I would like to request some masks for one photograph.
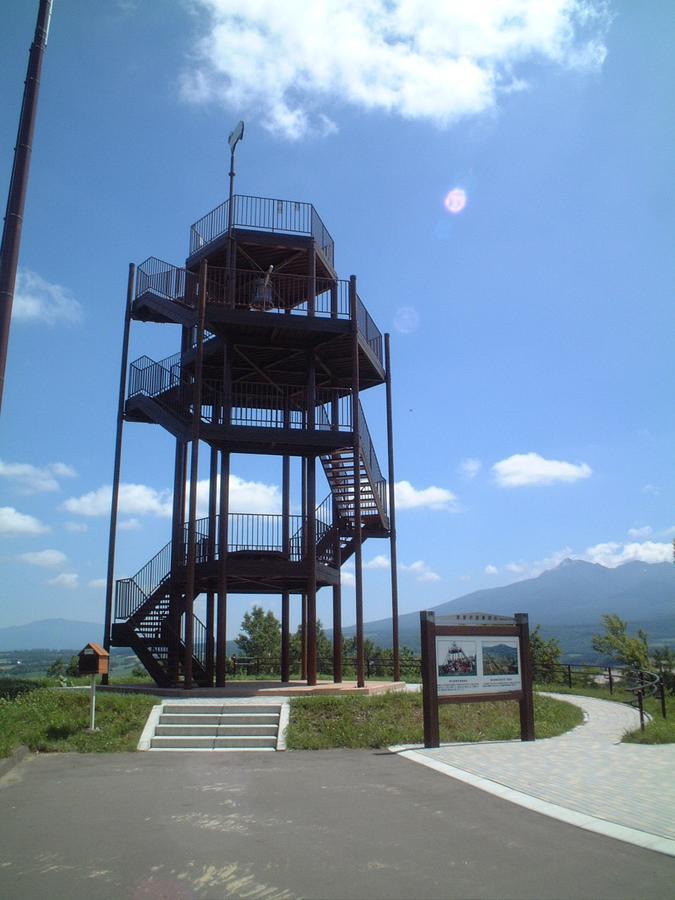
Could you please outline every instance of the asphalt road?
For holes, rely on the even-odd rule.
[[[574,828],[528,811],[385,752],[327,751],[310,753],[146,753],[103,755],[46,755],[28,758],[0,779],[0,896],[6,900],[38,898],[171,898],[247,898],[251,900],[291,900],[295,898],[568,898],[673,898],[675,859]]]

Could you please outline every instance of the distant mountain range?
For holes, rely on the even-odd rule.
[[[560,641],[566,661],[594,661],[597,657],[591,646],[591,636],[599,631],[603,613],[616,613],[629,622],[631,632],[641,627],[647,632],[652,644],[668,644],[675,647],[675,566],[667,563],[652,564],[630,562],[613,569],[583,561],[566,559],[559,566],[536,577],[504,586],[472,592],[433,608],[438,615],[480,611],[504,615],[520,612],[528,612],[531,629],[540,624],[543,637],[554,636]],[[102,641],[103,624],[59,619],[50,619],[19,626],[0,628],[0,651],[37,649],[78,650],[90,641]],[[399,616],[400,644],[419,652],[419,612]],[[364,624],[365,636],[383,647],[391,647],[391,618]],[[345,637],[354,635],[354,625],[344,629]],[[235,651],[234,643],[228,641],[228,655]]]
[[[0,651],[40,649],[80,651],[88,642],[102,643],[103,638],[104,624],[61,619],[47,619],[23,625],[0,628]]]
[[[540,624],[543,637],[556,637],[560,642],[567,661],[592,661],[597,658],[591,646],[592,635],[600,630],[601,618],[604,613],[615,613],[629,622],[629,631],[644,628],[653,644],[667,643],[675,647],[675,566],[667,563],[650,564],[631,561],[613,569],[580,560],[566,559],[555,568],[533,578],[519,581],[509,585],[476,591],[434,607],[433,611],[440,616],[464,612],[487,612],[508,616],[520,611],[528,613],[531,629]],[[400,644],[417,651],[420,645],[419,612],[399,616]],[[382,647],[391,647],[391,618],[364,624],[364,635]],[[344,636],[353,636],[355,627],[344,628]]]

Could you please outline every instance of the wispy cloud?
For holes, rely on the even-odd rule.
[[[0,477],[5,478],[22,494],[33,494],[47,492],[54,492],[60,489],[59,479],[76,477],[77,473],[73,467],[61,462],[50,463],[45,466],[40,467],[27,463],[10,463],[0,460]]]
[[[62,552],[55,549],[44,549],[46,550],[26,552],[16,557],[21,561],[31,565],[46,568],[54,568],[62,566],[67,562],[67,556]]]
[[[475,458],[469,458],[462,461],[459,468],[462,475],[466,478],[470,480],[474,479],[478,475],[482,468],[482,464],[480,460]]]
[[[76,589],[79,585],[79,577],[77,573],[69,572],[62,572],[53,578],[46,581],[46,584],[66,589]]]
[[[608,542],[598,544],[588,548],[582,558],[595,563],[611,568],[621,565],[626,562],[639,561],[649,563],[672,562],[673,544],[648,541],[630,543]]]
[[[498,568],[492,564],[487,564],[489,565],[486,565],[484,570],[485,574],[490,575],[494,575],[498,573]]]
[[[49,531],[49,527],[36,518],[30,515],[21,513],[12,507],[7,506],[5,507],[0,507],[0,534],[7,537],[18,536],[30,536],[43,534]]]
[[[149,486],[141,484],[121,483],[119,497],[119,513],[123,515],[148,515],[166,518],[171,516],[171,492],[167,490],[159,491]],[[72,497],[63,502],[63,509],[72,514],[87,517],[96,517],[110,515],[112,496],[112,486],[104,485],[97,489],[86,493],[78,497]]]
[[[651,535],[653,530],[651,526],[647,525],[642,527],[632,528],[628,529],[628,536],[635,540],[643,539],[648,537]]]
[[[380,554],[363,564],[363,569],[376,570],[388,570],[390,567],[390,562],[389,558],[381,554]]]
[[[550,459],[546,459],[537,453],[531,452],[524,454],[515,454],[494,464],[492,469],[495,480],[498,485],[506,488],[549,485],[556,483],[570,483],[590,477],[592,470],[588,463],[573,463]]]
[[[400,563],[399,567],[403,572],[407,572],[413,574],[418,582],[437,582],[441,580],[441,576],[431,569],[429,565],[422,560],[418,560],[408,565]]]
[[[395,483],[395,494],[396,508],[400,510],[419,508],[426,508],[434,510],[457,510],[458,504],[456,495],[448,489],[432,486],[424,488],[415,488],[409,481],[405,480]]]
[[[29,270],[23,270],[18,272],[12,312],[12,318],[17,321],[53,326],[57,324],[77,324],[83,317],[82,307],[69,289],[57,284],[49,282],[36,273]]]
[[[346,0],[342,3],[295,0],[290,8],[273,0],[191,0],[203,29],[190,66],[182,75],[182,95],[192,103],[218,102],[236,109],[250,109],[268,130],[294,140],[310,132],[324,134],[335,130],[335,124],[324,112],[331,100],[363,110],[386,112],[407,119],[423,119],[444,127],[462,118],[494,110],[501,95],[527,87],[522,68],[535,59],[578,70],[597,70],[605,58],[604,34],[609,20],[604,2],[589,0],[498,0],[469,4],[419,0]]]
[[[102,589],[106,588],[107,583],[105,578],[96,578],[98,579],[93,579],[88,582],[87,585],[89,588],[98,589]]]

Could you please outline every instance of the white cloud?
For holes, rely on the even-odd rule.
[[[492,575],[494,575],[498,573],[498,568],[492,564],[487,564],[489,565],[486,565],[484,570],[485,574]]]
[[[649,495],[658,496],[660,493],[660,489],[658,486],[647,483],[642,488],[642,492]]]
[[[45,583],[51,585],[68,589],[76,589],[79,585],[79,577],[77,573],[69,572],[63,572],[53,578],[46,581]]]
[[[410,565],[400,564],[399,568],[404,572],[408,572],[414,575],[417,581],[422,582],[436,582],[441,580],[441,576],[432,570],[424,560],[417,560]]]
[[[83,522],[67,521],[64,525],[65,530],[72,533],[80,533],[88,531],[88,525]]]
[[[96,578],[98,579],[93,579],[89,581],[87,586],[90,588],[99,589],[106,588],[107,582],[105,578]]]
[[[253,481],[247,481],[231,473],[229,484],[229,511],[235,513],[277,514],[281,512],[281,492],[277,485]],[[205,479],[198,482],[197,493],[197,517],[206,517],[208,513],[209,482]],[[220,479],[218,477],[217,491],[219,491]]]
[[[592,470],[585,462],[577,464],[544,458],[537,453],[531,452],[524,454],[515,454],[493,465],[492,469],[497,484],[502,487],[519,487],[524,486],[547,485],[558,482],[569,483],[590,477]]]
[[[652,527],[647,525],[642,527],[636,528],[632,528],[628,529],[628,536],[633,539],[637,540],[648,537],[652,534]]]
[[[135,518],[130,518],[119,522],[118,527],[119,531],[133,531],[140,530],[142,526],[141,522]]]
[[[131,517],[118,526],[123,530],[134,530],[141,526],[136,516],[153,516],[170,519],[172,512],[172,493],[169,489],[160,490],[141,484],[122,483],[120,488],[118,513]],[[254,481],[247,481],[235,475],[230,475],[230,512],[267,513],[272,514],[281,512],[281,494],[278,486]],[[88,517],[109,516],[113,491],[109,484],[79,496],[67,499],[63,504],[63,509],[73,514]],[[208,513],[209,482],[205,478],[197,483],[197,517],[205,517]]]
[[[45,525],[36,518],[32,516],[18,512],[15,508],[7,506],[8,507],[0,507],[0,535],[9,536],[22,536],[43,534],[49,531],[49,527]]]
[[[164,518],[171,517],[171,492],[167,490],[159,491],[146,485],[140,484],[122,483],[120,487],[118,512],[123,515],[151,515]],[[70,513],[87,517],[110,516],[112,493],[112,486],[104,485],[99,488],[77,497],[68,498],[63,504],[63,508]]]
[[[312,132],[325,133],[336,128],[324,111],[331,100],[360,109],[385,112],[409,119],[423,119],[444,127],[461,118],[495,109],[501,95],[527,86],[520,68],[538,59],[572,69],[593,70],[600,67],[607,52],[602,40],[609,20],[604,3],[587,0],[483,0],[479,3],[439,2],[435,0],[347,0],[316,3],[311,0],[295,0],[290,6],[269,0],[191,0],[199,22],[204,24],[190,67],[182,75],[182,96],[191,103],[219,102],[231,108],[250,110],[266,128],[293,140]]]
[[[506,571],[516,576],[516,580],[535,577],[543,572],[554,568],[560,564],[563,560],[574,556],[570,547],[565,547],[557,551],[542,559],[529,562],[522,561],[513,561],[509,563],[504,567]]]
[[[56,491],[60,489],[58,478],[75,478],[77,473],[72,467],[60,462],[51,463],[43,467],[39,467],[26,463],[7,463],[0,459],[0,476],[8,479],[22,494],[31,494]]]
[[[450,490],[434,486],[420,489],[416,488],[408,481],[395,482],[395,496],[396,506],[398,510],[418,508],[427,508],[435,510],[451,510],[457,508],[457,497]]]
[[[63,552],[53,549],[47,549],[40,551],[33,551],[24,553],[19,555],[18,559],[31,565],[48,568],[53,567],[59,567],[65,564],[67,560],[66,556]]]
[[[473,458],[469,458],[461,462],[460,467],[460,472],[468,479],[472,479],[476,477],[482,468],[482,464],[480,460]]]
[[[354,573],[350,571],[343,569],[341,573],[341,582],[343,586],[354,587],[356,582]]]
[[[389,558],[381,554],[374,556],[374,558],[363,564],[363,569],[376,570],[385,570],[390,568],[390,562]]]
[[[419,328],[420,320],[420,316],[418,312],[415,308],[406,306],[398,309],[395,314],[394,319],[394,326],[399,333],[406,334],[414,333]]]
[[[613,542],[601,543],[587,549],[582,558],[601,565],[612,568],[630,561],[641,561],[647,563],[672,562],[673,547],[671,543],[662,543],[649,541],[624,544]]]
[[[70,290],[60,285],[50,283],[36,273],[29,270],[23,270],[18,272],[12,314],[12,318],[17,321],[32,322],[52,326],[58,323],[74,324],[82,320],[82,307]]]

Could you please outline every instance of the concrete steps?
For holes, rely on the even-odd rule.
[[[153,710],[139,745],[139,749],[184,751],[189,750],[269,750],[283,749],[284,745],[282,732],[286,726],[288,705],[283,701],[260,704],[226,703],[221,700],[210,703],[165,703]]]

